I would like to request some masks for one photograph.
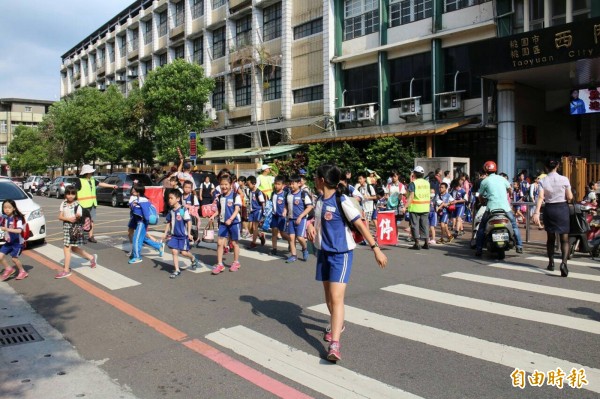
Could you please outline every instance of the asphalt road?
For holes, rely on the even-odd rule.
[[[475,259],[465,240],[426,251],[409,251],[406,243],[385,250],[390,262],[387,269],[379,270],[369,248],[360,247],[355,253],[354,266],[346,298],[346,329],[342,337],[342,361],[335,366],[321,359],[327,351],[322,335],[329,318],[323,312],[323,287],[314,280],[315,258],[290,264],[268,255],[268,248],[242,252],[240,271],[213,276],[205,268],[196,273],[186,270],[178,279],[168,279],[173,264],[168,254],[161,258],[152,250],[146,250],[143,263],[128,266],[126,231],[128,209],[101,205],[97,210],[96,233],[99,243],[86,245],[86,251],[99,254],[97,270],[80,265],[69,279],[53,280],[62,256],[62,230],[57,218],[60,200],[34,197],[43,206],[48,224],[47,244],[28,250],[22,258],[31,276],[25,280],[8,282],[88,360],[94,362],[139,398],[193,398],[346,397],[501,398],[600,398],[600,264],[584,257],[570,264],[571,278],[561,278],[545,272],[545,263],[539,248],[525,247],[525,254],[518,256],[512,251],[500,265],[491,258]],[[588,384],[579,389],[570,387],[566,377],[562,389],[546,384],[513,388],[511,374],[515,370],[548,372],[559,367],[568,375],[572,368],[585,370]],[[216,263],[216,252],[210,248],[200,248],[193,251],[207,266]],[[231,264],[232,255],[227,255],[226,264]]]

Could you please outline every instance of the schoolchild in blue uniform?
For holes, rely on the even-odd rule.
[[[240,195],[233,190],[230,177],[229,175],[223,175],[220,180],[221,193],[218,199],[217,213],[210,217],[212,221],[217,216],[219,219],[219,224],[217,248],[217,263],[212,270],[212,274],[216,275],[225,270],[223,259],[224,248],[227,246],[228,242],[233,246],[234,260],[229,269],[231,273],[240,269],[239,254],[239,247],[238,243],[240,235],[240,230],[241,220],[240,213],[242,205],[242,201]]]
[[[438,223],[437,220],[437,215],[436,206],[435,202],[436,192],[435,188],[430,188],[430,209],[428,217],[429,225],[429,244],[436,244],[436,236],[435,229]]]
[[[198,266],[198,262],[194,255],[190,252],[190,243],[193,239],[191,232],[191,218],[188,211],[181,206],[181,192],[175,188],[169,194],[168,201],[171,208],[166,217],[167,224],[164,231],[163,242],[170,236],[167,242],[167,246],[171,249],[174,266],[174,271],[170,274],[170,278],[177,278],[181,273],[179,266],[179,254],[190,259],[194,269]]]
[[[5,199],[2,205],[2,222],[0,226],[0,230],[4,233],[5,244],[0,249],[0,263],[4,266],[4,270],[1,276],[0,280],[5,281],[15,273],[16,269],[9,266],[7,259],[9,255],[12,259],[13,263],[19,271],[15,280],[21,280],[29,276],[25,270],[20,260],[18,259],[22,252],[24,240],[21,234],[24,227],[24,215],[18,209],[14,200],[10,199]]]
[[[436,210],[439,217],[438,221],[440,225],[441,237],[440,239],[436,241],[439,244],[449,243],[453,241],[454,237],[451,233],[449,229],[449,220],[450,212],[448,208],[452,199],[451,195],[448,192],[448,185],[445,181],[439,184],[439,194],[437,195],[435,200],[436,204]]]
[[[164,249],[164,244],[150,239],[147,235],[147,231],[148,223],[143,215],[148,215],[148,208],[150,204],[149,200],[145,196],[145,187],[140,184],[135,184],[131,191],[131,195],[129,200],[130,214],[130,220],[128,224],[128,228],[132,233],[131,238],[132,246],[131,257],[128,263],[133,264],[142,262],[141,251],[144,244],[148,245],[158,251],[160,257],[162,257]]]
[[[306,241],[306,234],[307,218],[310,211],[314,208],[311,197],[306,191],[301,190],[301,179],[298,175],[290,175],[290,192],[286,197],[287,215],[288,217],[287,232],[289,236],[290,254],[285,263],[291,263],[297,261],[296,248],[296,240],[300,243],[302,251],[303,260],[307,261],[309,254]]]
[[[278,236],[280,233],[283,239],[289,242],[289,237],[286,231],[286,224],[287,208],[285,203],[288,192],[284,188],[284,184],[285,180],[283,176],[279,175],[275,177],[273,188],[274,188],[271,200],[273,207],[273,214],[271,222],[272,242],[272,246],[271,255],[277,255],[277,244]]]
[[[261,190],[258,189],[256,176],[250,176],[246,178],[246,183],[249,189],[249,196],[248,205],[249,203],[248,216],[249,228],[252,235],[252,240],[249,249],[253,249],[257,247],[256,241],[260,236],[261,245],[265,245],[266,239],[264,233],[259,231],[259,224],[263,217],[264,213],[265,203],[266,203],[264,195]]]
[[[463,218],[465,211],[466,193],[458,179],[456,179],[451,182],[452,188],[450,195],[452,196],[452,200],[451,204],[455,205],[455,209],[452,214],[454,231],[455,237],[463,233]]]
[[[308,237],[314,244],[317,250],[316,280],[323,282],[325,298],[331,317],[330,327],[325,328],[324,340],[330,342],[327,359],[334,362],[341,360],[339,339],[344,328],[344,298],[352,267],[353,251],[356,245],[353,238],[348,224],[352,223],[372,248],[378,265],[383,269],[387,264],[387,258],[379,248],[369,230],[361,221],[359,212],[345,195],[338,194],[337,190],[342,174],[341,170],[336,166],[330,165],[322,165],[317,169],[315,177],[315,188],[324,194],[317,199],[315,210],[315,223],[308,226]]]

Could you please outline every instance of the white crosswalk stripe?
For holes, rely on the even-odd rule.
[[[600,303],[600,294],[560,288],[516,281],[512,280],[489,277],[459,272],[454,272],[446,274],[442,276],[468,281],[492,285],[508,288],[533,292],[543,294],[575,299],[592,302]]]
[[[596,334],[600,334],[600,323],[591,320],[539,311],[530,309],[507,305],[490,301],[478,299],[421,288],[403,284],[391,286],[382,288],[382,290],[444,304],[510,317],[542,323],[549,324]]]
[[[570,260],[566,263],[570,266],[596,267],[600,268],[600,262],[596,261],[584,261],[574,260]],[[538,261],[547,263],[549,258],[545,257],[535,256],[533,257],[528,257],[526,258],[527,260]],[[561,261],[560,258],[555,258],[555,264],[557,261],[559,265]]]
[[[539,370],[552,370],[558,368],[573,367],[577,369],[584,368],[589,384],[583,388],[600,393],[600,369],[591,368],[568,360],[564,360],[518,348],[489,341],[415,323],[389,317],[350,306],[345,306],[345,321],[380,331],[385,333],[458,353],[475,358],[514,368],[519,368],[529,373]],[[326,303],[309,307],[309,309],[323,314],[330,315]]]
[[[97,267],[93,269],[86,265],[87,261],[73,253],[71,255],[71,269],[76,272],[97,283],[111,290],[115,290],[135,286],[142,284],[141,283],[100,265],[102,260],[100,257]],[[64,254],[62,249],[48,244],[32,249],[54,261],[59,261],[64,259]]]
[[[162,259],[163,261],[173,263],[173,257],[171,251],[166,246],[162,258],[160,258],[158,252],[152,248],[145,246],[142,249],[142,257],[147,257],[151,259]],[[185,269],[190,272],[195,273],[201,273],[211,271],[212,267],[206,264],[196,257],[199,263],[197,270],[193,270],[188,266],[191,265],[191,261],[185,257],[179,256],[179,264],[180,268]],[[131,244],[129,243],[114,245],[114,248],[118,249],[126,253],[131,252]],[[124,258],[124,263],[127,263],[127,258]]]
[[[284,344],[252,330],[242,326],[237,326],[232,328],[222,329],[205,337],[270,370],[295,381],[316,391],[333,398],[415,398],[419,397],[350,370],[344,368]]]
[[[529,272],[549,275],[554,276],[560,276],[561,274],[557,266],[557,270],[553,271],[549,271],[544,268],[539,268],[535,266],[531,266],[519,264],[503,263],[493,263],[486,265],[489,267],[516,271]],[[568,277],[570,279],[578,279],[592,281],[596,281],[600,282],[600,275],[585,274],[579,273],[575,273],[570,270]]]

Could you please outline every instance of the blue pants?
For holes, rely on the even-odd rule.
[[[146,237],[147,225],[142,221],[138,221],[132,238],[132,258],[141,258],[141,251],[144,243],[159,251],[161,244],[150,239]]]
[[[485,227],[489,220],[490,216],[490,212],[485,212],[483,216],[477,232],[476,239],[476,250],[481,251],[483,247],[485,235]],[[517,224],[516,219],[512,211],[508,211],[510,212],[506,212],[506,216],[511,222],[515,236],[516,244],[518,248],[522,247],[522,242],[519,229]]]

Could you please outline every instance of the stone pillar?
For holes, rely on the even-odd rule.
[[[498,110],[498,158],[497,162],[498,166],[498,172],[505,172],[511,180],[515,174],[515,167],[516,161],[515,157],[516,145],[516,140],[515,133],[516,129],[515,116],[515,86],[514,82],[500,82],[497,84],[498,96],[497,106]]]
[[[234,135],[228,135],[224,138],[226,139],[225,146],[225,147],[227,150],[231,150],[235,148],[234,143]]]
[[[282,3],[282,29],[281,46],[282,50],[281,57],[281,64],[282,75],[281,82],[282,86],[281,101],[281,116],[285,119],[292,119],[292,105],[293,101],[292,96],[292,43],[293,39],[292,16],[292,0],[284,0]]]

